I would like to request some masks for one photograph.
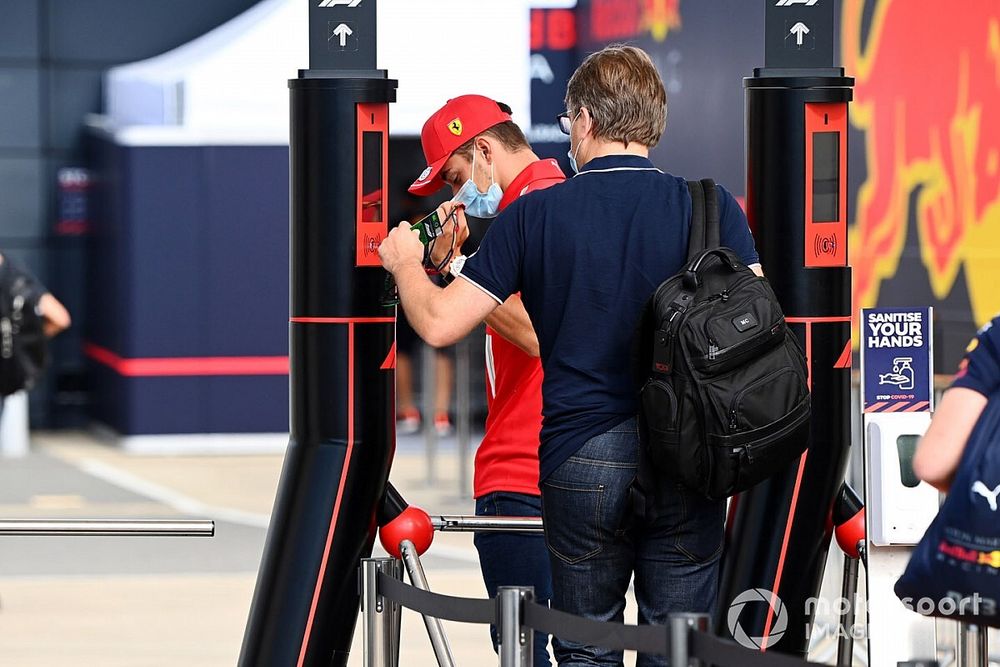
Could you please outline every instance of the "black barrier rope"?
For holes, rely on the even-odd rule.
[[[750,650],[730,641],[702,632],[696,632],[691,635],[689,648],[692,656],[700,659],[706,663],[723,667],[733,666],[742,667],[825,667],[823,663],[809,662],[803,659],[773,652],[765,652]]]
[[[524,607],[523,624],[537,631],[566,640],[613,650],[631,650],[641,653],[669,656],[670,647],[669,627],[658,625],[634,626],[611,622],[603,622],[580,617],[534,603],[526,603]],[[471,599],[433,593],[416,588],[379,571],[378,578],[379,591],[382,596],[418,613],[445,620],[468,623],[491,624],[496,622],[496,599]],[[749,650],[733,642],[700,631],[690,632],[690,655],[717,667],[826,667],[821,663],[809,662],[799,658],[778,653]]]
[[[497,604],[495,599],[470,599],[438,594],[416,588],[380,572],[378,576],[379,592],[385,597],[423,615],[459,622],[470,623],[495,624]]]
[[[643,653],[669,656],[670,649],[669,628],[665,626],[653,625],[634,626],[610,622],[603,622],[580,617],[534,603],[527,603],[524,610],[523,623],[537,631],[565,640],[612,650],[633,650]]]

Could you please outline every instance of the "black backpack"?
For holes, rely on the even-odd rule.
[[[693,205],[687,265],[657,288],[644,314],[639,335],[641,369],[640,431],[646,457],[658,479],[666,476],[717,500],[744,490],[784,469],[803,452],[808,443],[810,408],[806,359],[794,335],[787,328],[784,315],[767,280],[754,274],[729,248],[719,247],[719,215],[715,184],[709,179],[688,183]]]
[[[7,396],[23,389],[30,389],[44,370],[47,359],[47,342],[44,333],[43,318],[38,311],[38,302],[44,291],[30,274],[13,265],[9,258],[5,258],[0,267],[0,397]]]

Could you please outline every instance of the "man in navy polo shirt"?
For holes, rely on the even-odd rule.
[[[970,344],[950,387],[944,394],[925,435],[921,438],[913,463],[913,469],[919,478],[944,492],[949,492],[967,442],[989,400],[1000,392],[1000,314],[980,330]]]
[[[723,533],[724,501],[711,501],[671,483],[665,508],[651,523],[632,515],[628,489],[635,480],[639,445],[636,418],[638,406],[629,352],[640,311],[656,287],[685,264],[692,203],[684,180],[661,172],[648,160],[648,150],[658,142],[665,126],[666,98],[662,80],[645,51],[632,47],[609,47],[588,57],[569,80],[562,125],[571,137],[570,158],[581,171],[567,182],[521,197],[506,209],[487,233],[477,253],[467,259],[458,279],[443,291],[429,281],[420,266],[423,251],[415,234],[402,226],[393,230],[379,249],[383,264],[396,278],[402,304],[413,327],[432,345],[445,345],[458,339],[518,290],[537,333],[544,372],[540,470],[543,516],[553,578],[552,607],[599,620],[622,620],[626,592],[634,573],[640,623],[665,623],[672,611],[710,612],[715,600]],[[744,214],[728,191],[718,188],[722,242],[759,272],[758,258]],[[561,666],[622,665],[622,653],[554,639],[555,656]],[[666,665],[665,659],[640,654],[637,666]]]

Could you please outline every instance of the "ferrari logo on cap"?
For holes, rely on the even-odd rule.
[[[463,131],[463,126],[460,118],[456,118],[449,122],[448,127],[452,134],[460,137]]]

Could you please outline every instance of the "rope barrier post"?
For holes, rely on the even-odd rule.
[[[441,620],[427,615],[422,615],[439,667],[454,667],[455,663],[448,640],[445,634]],[[429,588],[424,571],[420,562],[418,553],[413,543],[409,540],[401,540],[400,545],[400,551],[412,584],[417,588],[429,592]]]
[[[859,560],[844,555],[844,568],[842,586],[842,597],[847,603],[840,619],[840,630],[838,644],[837,667],[851,667],[853,663],[854,638],[853,631],[855,620],[855,610],[859,569]]]
[[[421,363],[422,422],[427,464],[426,477],[427,485],[433,487],[437,482],[437,462],[438,436],[434,421],[436,413],[436,395],[437,379],[436,366],[438,352],[430,346],[425,344],[423,348]]]
[[[401,610],[397,604],[388,600],[379,594],[377,582],[380,571],[396,579],[403,579],[399,561],[391,558],[373,558],[361,560],[361,600],[363,619],[363,667],[397,667],[399,659],[399,641]]]
[[[456,436],[457,440],[459,469],[458,474],[458,496],[464,498],[469,496],[469,456],[471,436],[471,403],[468,389],[471,385],[471,341],[469,335],[456,344],[455,376],[456,396]]]
[[[523,624],[524,603],[534,600],[534,587],[498,587],[498,609],[499,661],[500,667],[533,667],[533,629]]]
[[[961,621],[958,625],[958,640],[956,644],[956,667],[988,667],[989,663],[987,642],[988,632],[985,627],[967,623]]]
[[[702,613],[674,613],[669,616],[670,647],[671,665],[675,667],[702,667],[701,661],[691,657],[689,645],[689,634],[692,630],[702,632],[709,632],[709,615]]]

